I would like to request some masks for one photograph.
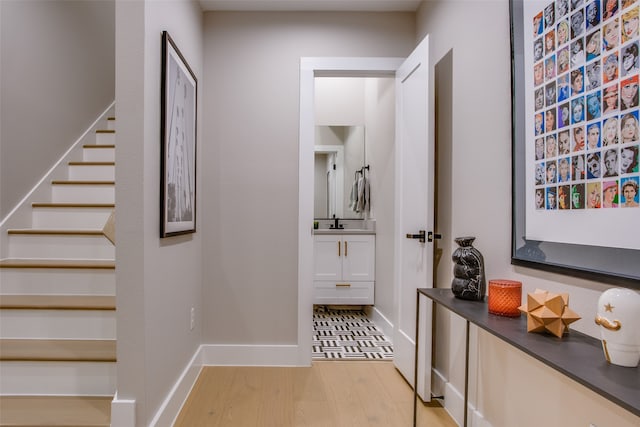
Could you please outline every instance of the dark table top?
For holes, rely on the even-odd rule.
[[[640,416],[640,367],[632,368],[618,366],[607,363],[599,340],[574,330],[560,338],[544,333],[527,333],[526,315],[515,318],[506,317],[489,314],[486,302],[462,300],[455,297],[450,289],[430,289],[424,288],[417,291],[483,329],[569,377],[636,415]]]

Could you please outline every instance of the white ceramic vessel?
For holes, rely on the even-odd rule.
[[[637,367],[640,361],[640,294],[630,289],[612,288],[602,293],[598,301],[598,308],[595,320],[600,327],[603,350],[606,360],[613,364],[626,367]]]

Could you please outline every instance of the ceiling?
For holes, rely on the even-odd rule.
[[[415,12],[422,0],[200,0],[201,7],[205,11],[341,11],[345,12],[350,11],[371,11],[378,12],[401,11]]]

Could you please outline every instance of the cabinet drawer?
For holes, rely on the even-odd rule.
[[[336,305],[374,305],[374,281],[366,282],[330,282],[314,281],[314,304],[325,305],[329,304]]]

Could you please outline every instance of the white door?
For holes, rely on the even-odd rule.
[[[417,235],[420,230],[433,231],[434,176],[434,125],[433,68],[429,65],[428,35],[421,42],[396,72],[396,218],[395,241],[396,257],[395,272],[397,316],[394,326],[394,364],[411,385],[414,381],[414,370],[416,315],[416,288],[433,287],[433,242],[422,242],[414,238],[408,238],[406,234]],[[425,401],[431,400],[431,306],[421,298],[421,311],[419,345],[418,395]]]

